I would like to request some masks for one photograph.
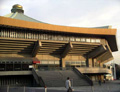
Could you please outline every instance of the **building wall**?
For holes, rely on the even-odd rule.
[[[29,39],[31,39],[44,40],[48,40],[63,41],[72,41],[81,42],[96,43],[103,43],[105,42],[104,39],[102,39],[98,37],[85,37],[81,35],[76,35],[70,34],[64,33],[66,34],[60,33],[53,33],[55,32],[51,33],[42,31],[42,30],[38,32],[39,31],[33,30],[27,30],[13,29],[10,28],[9,30],[5,28],[1,28],[0,31],[0,37],[13,38]]]
[[[23,55],[19,54],[0,54],[0,58],[4,58],[8,57],[17,58],[15,57],[22,58],[30,58],[32,56],[27,54],[21,54]]]
[[[37,55],[36,58],[38,58],[40,60],[52,60],[57,61],[55,60],[60,60],[60,56],[58,55]]]

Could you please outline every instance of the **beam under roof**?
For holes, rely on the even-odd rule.
[[[101,61],[101,63],[105,63],[113,59],[113,58],[112,54],[109,50],[108,48],[106,52],[105,52],[101,55],[96,58],[98,61]]]
[[[62,58],[66,57],[69,52],[73,49],[73,46],[71,42],[69,42],[61,56]]]
[[[35,44],[32,52],[32,56],[35,57],[39,51],[42,46],[42,45],[41,41],[38,40]]]
[[[104,45],[100,45],[100,46],[88,53],[87,54],[88,58],[94,58],[98,56],[107,51],[107,49]]]

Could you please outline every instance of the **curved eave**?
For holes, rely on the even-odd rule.
[[[118,50],[116,42],[116,29],[108,29],[92,28],[86,28],[74,27],[62,26],[49,24],[41,23],[30,22],[21,20],[14,19],[3,17],[0,16],[0,25],[4,25],[16,27],[35,29],[42,30],[46,30],[55,32],[59,32],[72,33],[82,34],[91,35],[96,35],[103,36],[107,39],[112,51],[116,51]],[[111,40],[110,36],[111,38],[112,36],[112,42]],[[113,46],[111,45],[114,44]]]
[[[27,21],[31,22],[44,23],[44,22],[39,21],[28,16],[27,16],[22,13],[21,13],[15,12],[17,13],[11,13],[4,16],[5,17],[15,19]]]

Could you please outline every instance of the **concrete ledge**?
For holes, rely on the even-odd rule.
[[[96,74],[101,73],[111,73],[111,70],[110,70],[106,68],[102,68],[92,67],[88,68],[90,67],[87,68],[87,67],[83,68],[75,68],[77,69],[82,73],[90,73],[88,74],[93,73],[98,73]]]
[[[0,71],[0,76],[13,75],[32,75],[32,71]]]

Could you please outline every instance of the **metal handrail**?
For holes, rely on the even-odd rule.
[[[43,80],[40,76],[38,76],[34,68],[32,69],[33,77],[35,73],[36,77],[37,77],[37,81],[39,81],[39,83],[37,84],[39,84],[43,87],[45,87],[45,84]],[[41,82],[41,83],[40,84],[40,82]]]
[[[73,68],[71,67],[64,67],[66,68],[60,67],[41,67],[37,69],[34,70],[43,71],[48,71],[53,70],[51,71],[55,70],[53,71],[60,70],[73,70]]]
[[[93,81],[87,76],[82,74],[78,69],[74,68],[74,71],[81,75],[83,79],[85,79],[92,87],[93,85]]]

